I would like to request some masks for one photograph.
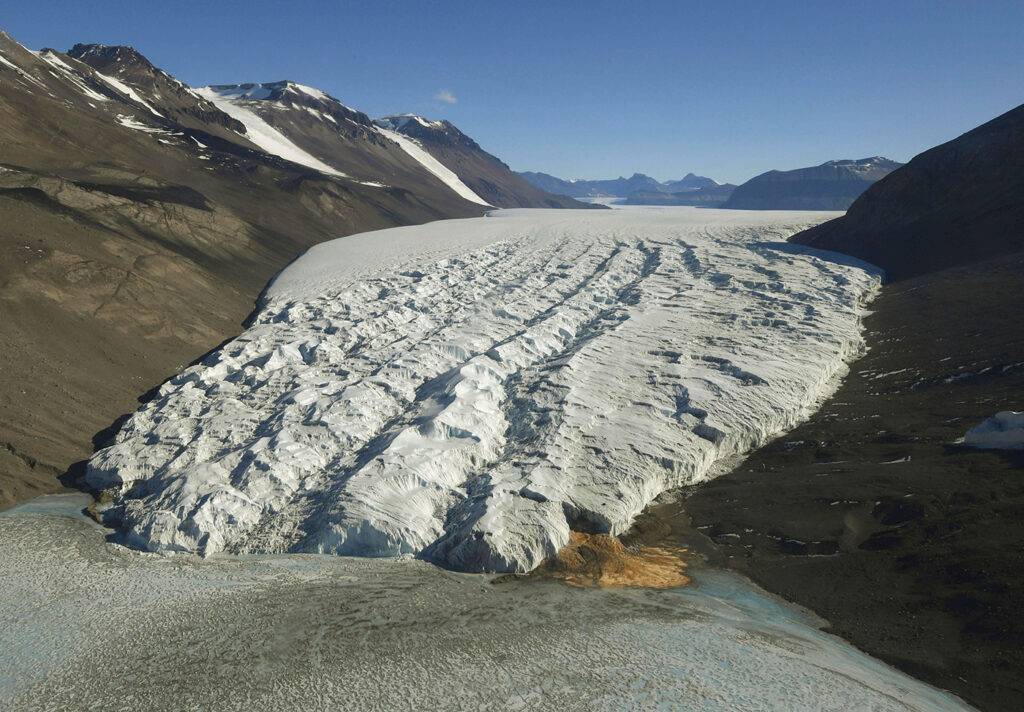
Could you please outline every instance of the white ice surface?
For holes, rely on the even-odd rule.
[[[93,457],[86,476],[93,485],[123,492],[108,514],[133,546],[155,550],[257,552],[301,551],[376,556],[415,554],[460,570],[528,571],[566,544],[571,527],[620,533],[659,492],[710,477],[716,465],[796,425],[831,391],[860,346],[862,304],[878,284],[876,273],[780,243],[795,230],[832,216],[820,213],[724,211],[679,208],[604,211],[499,211],[491,217],[392,229],[336,240],[313,248],[277,277],[249,331],[172,380],[122,428],[114,445]]]
[[[489,204],[481,198],[473,191],[452,171],[433,156],[415,139],[376,125],[376,130],[387,138],[398,144],[403,150],[418,162],[428,171],[439,179],[461,197],[472,202],[482,205],[489,206]]]
[[[347,178],[349,176],[326,164],[300,148],[278,130],[271,126],[256,114],[238,103],[231,92],[220,92],[210,87],[195,89],[200,96],[214,104],[218,108],[242,123],[246,128],[246,137],[266,152],[298,164],[306,166],[330,175]]]
[[[1024,449],[1024,412],[1010,411],[1003,411],[988,419],[968,431],[964,439],[964,444],[975,448],[1015,450]]]

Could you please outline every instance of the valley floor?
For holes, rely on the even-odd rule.
[[[1024,291],[1024,255],[1019,254],[886,285],[866,321],[868,351],[833,397],[809,421],[751,456],[739,469],[692,490],[681,508],[646,520],[647,534],[691,520],[695,530],[675,535],[699,544],[706,536],[712,560],[725,563],[787,599],[806,605],[831,622],[833,632],[908,672],[957,693],[981,708],[995,712],[1018,708],[1024,696],[1024,577],[1024,453],[971,450],[955,443],[968,429],[1001,410],[1021,410],[1024,387],[1024,325],[1018,296]]]
[[[455,574],[420,561],[303,555],[198,558],[138,553],[104,541],[108,532],[81,515],[84,495],[59,495],[36,500],[0,515],[0,708],[11,711],[106,709],[163,711],[356,709],[365,710],[593,710],[656,709],[920,712],[968,709],[960,700],[908,677],[818,629],[819,622],[729,573],[695,571],[693,587],[669,590],[585,589],[531,579]]]

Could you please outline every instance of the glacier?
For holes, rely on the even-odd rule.
[[[787,236],[836,214],[663,208],[615,210],[507,210],[484,217],[375,231],[314,246],[272,281],[248,330],[170,380],[124,424],[111,446],[96,453],[87,466],[88,484],[111,494],[100,508],[104,523],[118,528],[122,543],[149,551],[254,553],[303,552],[382,557],[413,555],[459,571],[528,572],[567,543],[571,529],[619,534],[662,491],[707,480],[738,457],[799,423],[832,391],[862,347],[861,320],[881,274],[866,263],[784,243]]]

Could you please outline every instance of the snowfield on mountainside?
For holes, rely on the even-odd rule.
[[[125,424],[112,446],[96,454],[87,467],[90,485],[115,492],[102,514],[129,546],[155,551],[224,552],[315,552],[365,556],[416,555],[450,568],[472,571],[529,571],[567,543],[571,529],[621,533],[659,492],[711,478],[726,462],[794,426],[831,392],[862,345],[859,322],[880,278],[876,270],[847,258],[785,244],[788,235],[835,214],[658,208],[598,211],[512,210],[477,218],[365,233],[316,246],[277,276],[249,330],[171,380]]]

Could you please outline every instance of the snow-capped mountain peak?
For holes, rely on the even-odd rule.
[[[415,124],[428,129],[444,129],[446,121],[431,121],[422,116],[410,113],[405,114],[394,115],[375,120],[377,124],[386,128],[393,130],[400,131],[406,128],[410,123]]]
[[[212,85],[203,89],[215,94],[222,99],[255,107],[262,111],[271,110],[302,110],[322,121],[337,125],[341,122],[348,122],[358,125],[366,132],[373,132],[372,123],[369,116],[344,104],[336,98],[321,90],[289,80],[282,80],[273,82],[218,85]]]

